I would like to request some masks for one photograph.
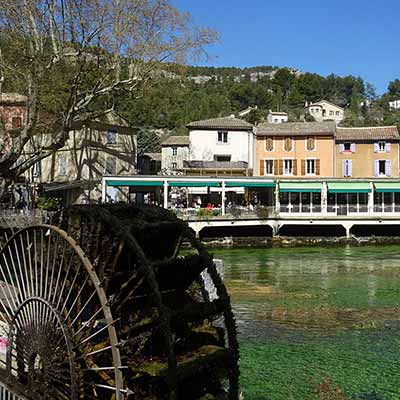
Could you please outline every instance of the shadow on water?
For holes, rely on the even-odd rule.
[[[400,399],[400,363],[398,355],[400,342],[400,246],[366,247],[353,247],[224,250],[216,251],[216,257],[225,259],[225,281],[231,296],[240,336],[241,352],[242,389],[246,400],[329,399]]]

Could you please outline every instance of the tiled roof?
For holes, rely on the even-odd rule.
[[[270,111],[269,114],[274,115],[286,116],[289,115],[285,112],[276,112]]]
[[[236,130],[247,130],[249,131],[253,129],[253,125],[243,120],[235,118],[229,117],[222,118],[216,118],[198,121],[192,122],[187,125],[187,128],[192,129],[198,128],[199,129],[213,129]]]
[[[317,101],[319,102],[309,104],[307,107],[308,108],[313,106],[315,106],[313,107],[318,106],[322,107],[322,103],[326,103],[331,105],[332,106],[333,106],[342,110],[344,110],[343,108],[333,103],[323,99],[324,100]]]
[[[347,140],[400,140],[399,132],[396,126],[383,126],[379,127],[365,127],[337,128],[337,132],[336,139],[340,141]]]
[[[27,101],[27,97],[18,93],[0,93],[0,104],[25,104]]]
[[[259,136],[289,136],[316,135],[334,135],[336,126],[334,122],[330,121],[325,122],[304,122],[282,123],[279,124],[261,123],[257,126],[257,130],[256,134]]]
[[[189,144],[189,136],[170,136],[164,140],[161,144],[161,146],[188,146]]]

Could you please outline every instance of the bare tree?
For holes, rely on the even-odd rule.
[[[141,96],[145,85],[157,76],[157,72],[163,69],[163,62],[186,62],[188,58],[203,55],[205,46],[217,40],[217,34],[210,29],[194,27],[189,15],[181,12],[172,6],[169,0],[0,0],[0,73],[2,85],[27,95],[27,122],[18,132],[6,133],[0,125],[0,179],[11,180],[25,171],[38,161],[64,146],[69,137],[71,129],[76,123],[95,118],[115,108],[116,101],[121,95]],[[34,148],[33,155],[21,163],[17,161],[27,143]],[[47,140],[34,142],[34,136],[46,134]]]

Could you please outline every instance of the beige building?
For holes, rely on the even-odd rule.
[[[332,177],[334,174],[334,148],[335,124],[332,122],[312,122],[308,123],[259,124],[256,133],[256,166],[254,175],[258,176],[305,177],[313,178],[322,177]]]
[[[284,123],[288,122],[288,114],[284,112],[274,112],[271,110],[270,110],[267,117],[267,122],[270,123]]]
[[[338,124],[343,120],[344,116],[344,109],[326,100],[322,100],[316,103],[312,103],[306,106],[308,113],[318,122],[326,121],[331,120]]]
[[[170,136],[161,143],[161,167],[162,173],[167,174],[174,174],[178,170],[182,169],[184,165],[184,161],[187,161],[189,157],[189,136]]]
[[[336,177],[352,177],[356,178],[373,177],[399,177],[399,145],[400,137],[396,126],[388,126],[384,127],[341,128],[337,128],[336,143]]]
[[[87,121],[76,126],[72,132],[66,146],[36,164],[26,175],[31,183],[35,184],[44,195],[61,198],[64,205],[79,203],[98,202],[101,198],[101,178],[105,175],[133,175],[136,171],[137,141],[136,132],[120,117],[114,114],[108,114],[102,118],[92,121]],[[107,197],[113,201],[125,200],[128,195],[128,188],[120,189],[109,187]],[[35,143],[51,140],[48,134],[35,137]],[[29,158],[33,149],[29,146],[21,158]]]

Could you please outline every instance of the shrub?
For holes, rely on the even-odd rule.
[[[256,214],[259,219],[268,219],[269,215],[269,209],[267,207],[261,206],[257,206],[255,210]]]
[[[61,204],[61,199],[56,197],[46,197],[42,196],[40,197],[39,197],[37,205],[38,205],[38,208],[43,210],[50,211],[56,211],[60,208]]]

